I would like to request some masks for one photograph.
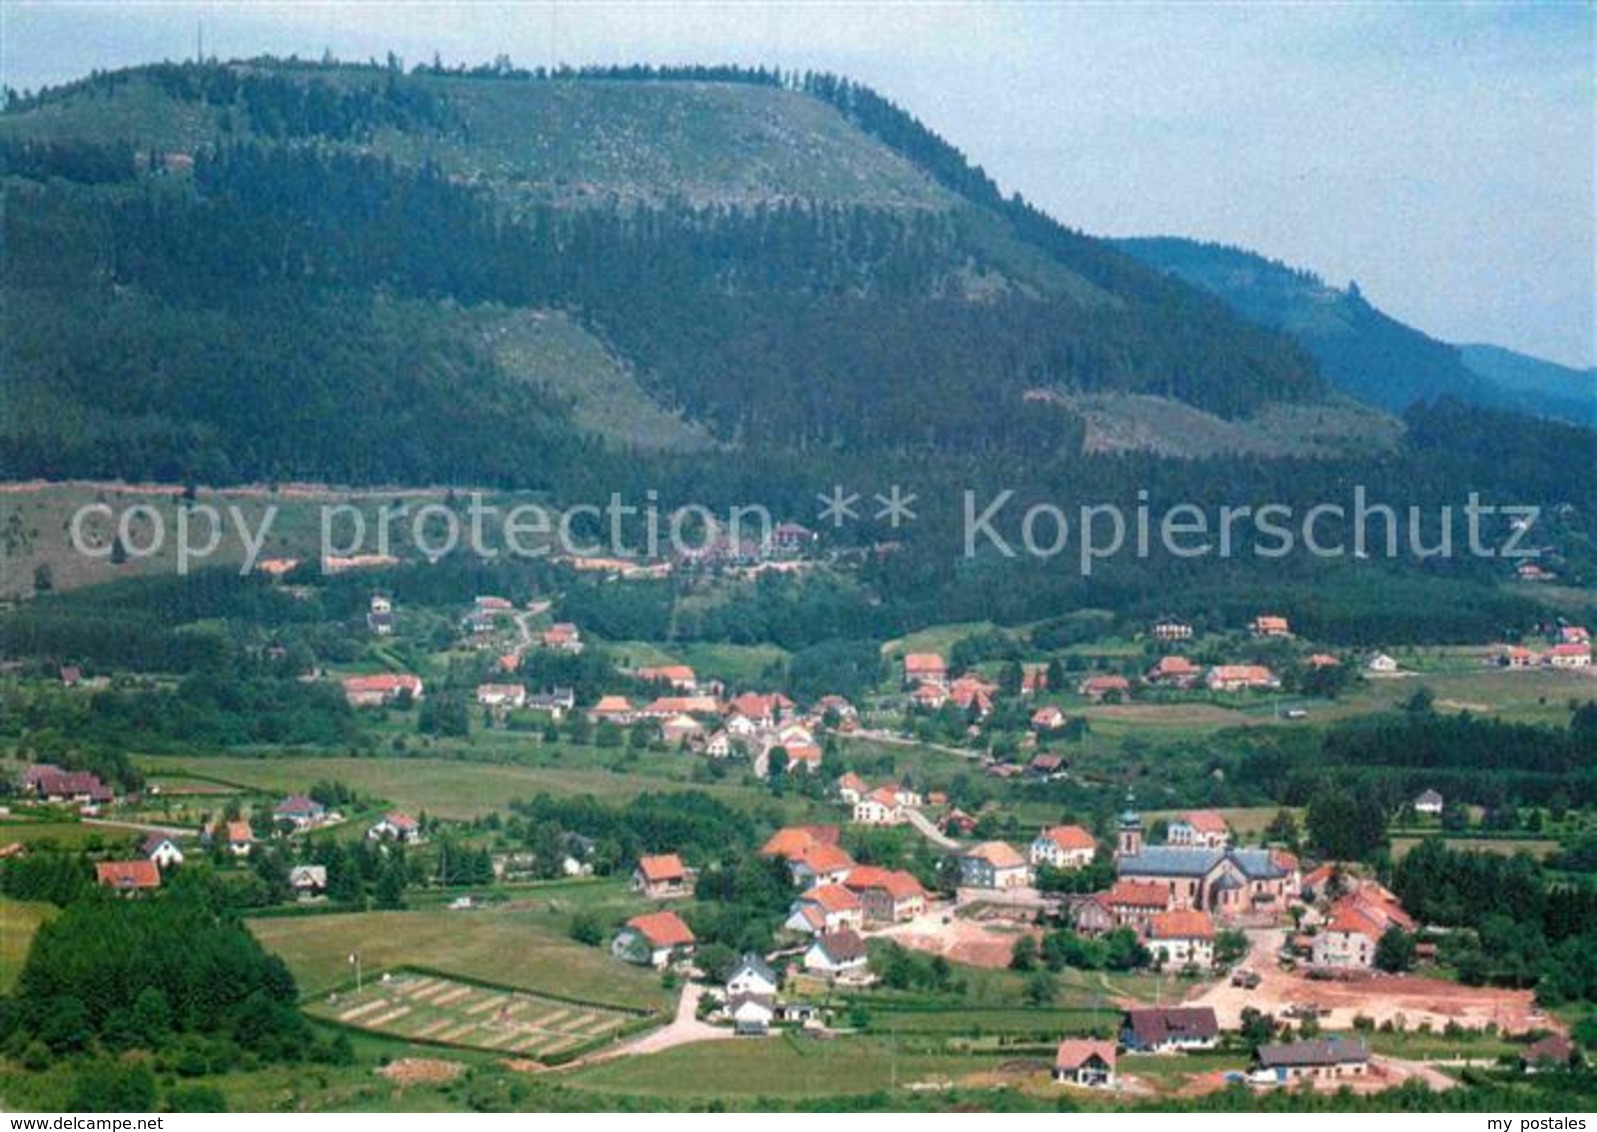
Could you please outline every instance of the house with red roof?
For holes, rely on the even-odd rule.
[[[1097,842],[1090,832],[1080,825],[1058,825],[1043,829],[1029,846],[1029,861],[1035,867],[1047,866],[1058,869],[1079,869],[1091,864],[1097,854]]]
[[[663,684],[678,692],[693,694],[697,689],[697,681],[695,672],[691,667],[684,665],[660,665],[639,668],[636,672],[637,679],[647,682]]]
[[[391,841],[405,843],[418,842],[421,838],[421,828],[418,820],[406,813],[398,811],[390,811],[368,829],[367,834],[368,838],[375,841]]]
[[[1280,687],[1280,680],[1268,667],[1260,665],[1217,665],[1210,668],[1205,678],[1206,687],[1211,691],[1234,692],[1249,690],[1272,690]]]
[[[836,784],[836,789],[839,800],[843,803],[852,807],[869,792],[869,787],[863,778],[853,772],[847,772],[839,778]]]
[[[1338,900],[1330,909],[1325,922],[1315,934],[1310,946],[1313,967],[1329,970],[1367,970],[1373,967],[1379,940],[1391,928],[1411,933],[1416,925],[1394,898],[1377,885],[1367,885]]]
[[[907,653],[903,659],[903,678],[905,683],[946,688],[948,681],[948,663],[937,653]]]
[[[633,893],[652,899],[664,899],[691,895],[691,881],[689,872],[677,854],[641,856],[631,876],[630,888]]]
[[[1291,636],[1290,626],[1287,618],[1283,616],[1266,614],[1257,616],[1248,626],[1250,632],[1253,636],[1263,638],[1282,638]]]
[[[637,716],[635,709],[626,697],[618,695],[605,695],[600,698],[588,714],[593,722],[609,722],[624,726],[633,722]]]
[[[1105,896],[1104,901],[1118,925],[1137,927],[1144,925],[1156,914],[1164,911],[1169,906],[1169,893],[1166,887],[1158,883],[1123,879],[1117,881]]]
[[[1115,1042],[1091,1039],[1066,1039],[1058,1045],[1052,1078],[1057,1082],[1097,1088],[1110,1088],[1115,1084],[1116,1049]]]
[[[659,969],[692,955],[697,940],[690,928],[675,912],[661,911],[637,916],[627,921],[612,942],[611,952],[615,958],[642,966],[651,966]]]
[[[389,705],[397,702],[407,695],[412,700],[422,699],[425,685],[419,676],[402,673],[396,674],[386,673],[376,675],[347,677],[341,682],[347,703],[354,707],[369,707]]]
[[[1130,681],[1126,677],[1119,675],[1099,675],[1086,678],[1078,686],[1079,694],[1098,702],[1112,695],[1123,699],[1129,696],[1131,689]]]
[[[1163,656],[1145,672],[1144,678],[1145,682],[1154,686],[1184,689],[1194,686],[1202,677],[1202,670],[1186,658],[1178,655]]]
[[[1569,669],[1590,667],[1592,658],[1592,652],[1590,643],[1566,642],[1552,645],[1544,655],[1544,663],[1550,667]]]
[[[160,870],[153,860],[142,858],[133,860],[98,862],[95,867],[97,884],[117,892],[129,894],[159,888],[161,881]]]
[[[865,916],[863,905],[858,895],[842,884],[820,884],[799,896],[791,907],[789,917],[784,926],[791,930],[813,935],[829,933],[844,929],[859,930],[864,926]]]
[[[865,920],[867,924],[889,924],[910,921],[925,911],[926,895],[924,888],[912,874],[901,870],[889,870],[876,866],[859,866],[847,872],[842,883],[859,897]]]
[[[1175,909],[1156,913],[1149,918],[1145,927],[1145,943],[1160,968],[1167,970],[1180,970],[1191,968],[1205,970],[1213,966],[1214,954],[1215,924],[1208,912],[1191,909]]]
[[[852,819],[855,824],[878,826],[898,825],[907,820],[896,788],[883,786],[871,791],[855,803],[852,809]]]
[[[1218,813],[1211,811],[1193,811],[1181,815],[1169,823],[1166,841],[1169,845],[1204,848],[1227,848],[1231,839],[1231,833],[1225,819]]]

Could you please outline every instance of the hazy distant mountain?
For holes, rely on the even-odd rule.
[[[1469,344],[1458,347],[1465,365],[1509,393],[1525,398],[1530,405],[1544,404],[1564,407],[1564,411],[1547,413],[1590,425],[1597,424],[1597,367],[1577,369],[1489,344]]]
[[[1387,315],[1363,299],[1355,284],[1344,290],[1329,285],[1316,275],[1241,249],[1178,237],[1120,239],[1119,246],[1144,262],[1218,296],[1245,318],[1287,332],[1313,354],[1326,377],[1351,395],[1394,412],[1411,404],[1450,395],[1467,402],[1590,425],[1594,419],[1593,385],[1582,396],[1578,372],[1492,347],[1458,347],[1435,339]]]

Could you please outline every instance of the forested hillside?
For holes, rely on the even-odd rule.
[[[449,480],[550,487],[605,439],[586,427],[580,384],[512,374],[467,319],[434,318],[436,311],[483,304],[569,314],[665,414],[685,416],[723,444],[763,451],[1076,456],[1084,429],[1059,392],[1139,392],[1178,399],[1222,418],[1326,394],[1310,360],[1282,337],[1234,318],[1221,304],[1007,197],[942,140],[869,91],[829,77],[734,71],[485,72],[259,65],[151,66],[12,101],[0,124],[0,166],[5,176],[5,432],[0,438],[0,473],[201,479]]]

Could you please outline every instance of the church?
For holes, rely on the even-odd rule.
[[[1145,845],[1142,818],[1130,796],[1120,819],[1115,861],[1117,878],[1156,884],[1166,892],[1167,908],[1203,910],[1220,919],[1234,921],[1273,918],[1284,913],[1298,886],[1298,863],[1290,853],[1266,848],[1232,848],[1197,845]]]

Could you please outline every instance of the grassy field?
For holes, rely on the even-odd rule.
[[[361,795],[381,799],[401,809],[455,819],[468,819],[507,809],[510,802],[544,792],[562,795],[590,794],[612,802],[626,801],[644,792],[701,789],[730,803],[746,806],[772,803],[770,798],[729,783],[697,785],[690,780],[693,762],[687,755],[640,756],[634,770],[625,752],[586,749],[578,756],[590,765],[525,765],[508,762],[482,762],[444,758],[365,758],[288,755],[265,757],[141,757],[140,768],[158,778],[170,774],[206,777],[275,796],[304,790],[323,778],[341,781]],[[592,764],[603,758],[618,770]]]
[[[367,981],[362,988],[337,994],[307,1007],[313,1016],[401,1038],[466,1046],[537,1060],[613,1035],[640,1016],[632,1012],[582,1006],[524,992],[493,989],[451,979],[409,972]]]
[[[975,1057],[923,1051],[903,1046],[887,1037],[846,1037],[829,1040],[775,1037],[762,1040],[729,1041],[682,1046],[647,1057],[619,1059],[577,1071],[568,1080],[581,1088],[676,1098],[702,1098],[763,1096],[778,1097],[854,1095],[918,1083],[956,1080],[996,1065],[1001,1057]]]
[[[20,971],[35,933],[40,925],[55,915],[56,909],[51,905],[20,902],[0,897],[0,993],[10,992]]]
[[[1561,847],[1559,841],[1548,839],[1528,838],[1445,838],[1445,845],[1454,850],[1510,856],[1523,852],[1539,859],[1544,859],[1559,851]],[[1394,858],[1401,858],[1422,841],[1420,837],[1393,837],[1391,844],[1391,851]]]
[[[664,1008],[670,998],[656,974],[612,960],[607,950],[578,944],[565,935],[573,900],[562,900],[557,889],[554,897],[506,910],[449,911],[441,908],[416,910],[253,919],[249,926],[258,939],[288,963],[307,997],[318,997],[354,978],[349,956],[357,953],[367,973],[415,964],[461,976],[623,1007],[651,1010]],[[596,884],[593,892],[614,896],[615,888]]]

